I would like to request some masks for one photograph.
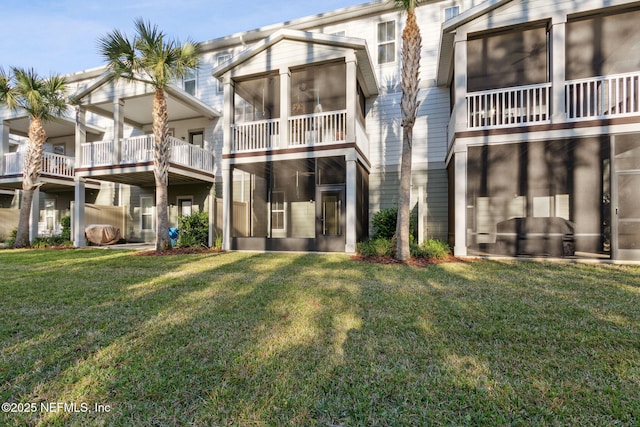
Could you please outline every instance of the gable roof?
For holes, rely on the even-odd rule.
[[[508,3],[513,0],[487,0],[477,6],[467,10],[453,18],[446,21],[442,24],[440,44],[439,43],[436,83],[439,86],[447,85],[452,71],[453,63],[454,43],[456,30],[463,25],[468,23],[482,16],[503,5]]]
[[[283,41],[286,40],[322,45],[345,49],[349,49],[355,51],[359,69],[364,80],[364,89],[368,95],[373,95],[378,93],[378,86],[374,70],[369,53],[366,40],[357,38],[336,36],[319,33],[287,29],[281,29],[255,44],[227,62],[215,67],[211,74],[218,79],[230,70],[250,60],[269,48],[274,46]]]

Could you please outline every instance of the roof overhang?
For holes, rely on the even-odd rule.
[[[71,117],[71,113],[67,113],[64,117],[52,119],[43,123],[47,138],[52,138],[75,135],[75,130],[76,124],[75,119]],[[10,133],[19,136],[28,137],[28,130],[30,122],[29,115],[23,114],[11,118],[5,119],[4,122],[7,123],[10,129]],[[86,131],[91,134],[100,135],[106,131],[99,127],[87,123],[86,127]]]
[[[438,52],[438,57],[436,83],[439,86],[443,86],[448,85],[451,77],[453,68],[455,35],[458,28],[474,20],[513,0],[487,0],[479,5],[467,10],[455,17],[444,22],[440,34],[440,40]]]
[[[72,103],[85,106],[88,110],[100,115],[112,117],[116,100],[122,100],[125,104],[124,112],[125,116],[125,121],[135,126],[140,127],[153,122],[152,113],[152,106],[155,95],[155,88],[142,76],[130,81],[123,79],[116,79],[112,71],[107,71],[83,87],[70,97]],[[197,118],[204,118],[211,120],[220,117],[221,113],[175,85],[167,86],[165,91],[169,120],[173,121]]]
[[[366,40],[357,38],[336,36],[318,33],[287,29],[280,29],[258,42],[235,57],[230,61],[215,67],[212,72],[213,76],[220,79],[229,71],[250,60],[262,52],[286,40],[313,44],[316,45],[324,45],[347,50],[351,50],[355,53],[360,74],[362,78],[363,89],[369,97],[378,93],[378,86],[375,72],[368,49]]]

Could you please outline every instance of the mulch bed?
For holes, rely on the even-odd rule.
[[[223,252],[218,249],[203,248],[199,248],[185,247],[183,248],[174,248],[170,250],[165,251],[147,250],[141,251],[137,251],[132,254],[134,256],[168,256],[175,255],[194,254],[217,253]]]

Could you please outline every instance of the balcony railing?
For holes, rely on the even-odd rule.
[[[304,115],[290,117],[287,121],[289,138],[285,145],[281,143],[280,120],[276,119],[258,121],[232,125],[232,137],[231,152],[261,151],[281,148],[333,143],[345,141],[346,131],[346,110]]]
[[[169,137],[171,154],[169,159],[173,163],[180,164],[188,167],[212,173],[214,168],[213,153],[204,149],[173,137]],[[142,135],[121,140],[121,159],[120,164],[128,164],[154,161],[154,135]],[[83,167],[114,165],[114,145],[112,141],[96,141],[82,144],[81,158]]]
[[[551,83],[546,83],[519,87],[468,93],[467,98],[467,121],[469,129],[482,129],[504,127],[511,127],[548,122],[550,118],[550,99]]]
[[[342,110],[331,112],[312,114],[290,117],[288,121],[289,125],[289,146],[313,145],[327,143],[341,142],[345,140],[346,130],[346,110]]]
[[[566,112],[568,120],[575,120],[598,119],[631,116],[640,114],[640,72],[611,75],[567,81],[565,85],[566,105]]]
[[[70,157],[46,152],[42,156],[42,168],[41,173],[43,174],[62,177],[74,177],[74,159]],[[5,153],[5,175],[18,175],[23,173],[24,165],[24,153],[21,152]]]
[[[241,151],[267,150],[277,147],[279,143],[280,126],[278,118],[232,125],[232,151],[236,152]]]

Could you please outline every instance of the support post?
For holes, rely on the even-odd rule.
[[[113,146],[113,164],[116,165],[121,163],[122,159],[122,141],[124,133],[124,109],[125,101],[122,99],[117,99],[114,103],[114,119],[113,139],[114,137]]]
[[[355,52],[352,51],[348,53],[345,59],[346,63],[346,133],[346,142],[356,142],[356,120],[358,120],[358,116],[357,112],[358,104],[357,77],[357,61]]]
[[[458,32],[455,37],[454,56],[454,68],[455,72],[453,84],[454,86],[454,109],[453,114],[455,117],[455,132],[466,131],[468,126],[467,105],[467,37],[466,33]]]
[[[280,70],[280,118],[279,141],[277,141],[277,147],[282,148],[286,148],[288,145],[290,140],[289,135],[289,117],[291,113],[291,76],[288,67],[282,67]]]
[[[10,129],[8,123],[7,125],[4,121],[0,121],[0,176],[7,174],[6,173],[6,163],[5,154],[9,152],[9,133]]]
[[[349,253],[353,253],[356,251],[357,229],[357,166],[355,154],[350,155],[354,157],[347,156],[346,163],[346,233],[345,252]]]
[[[566,122],[566,101],[565,84],[566,80],[565,67],[565,59],[566,15],[560,16],[553,16],[552,20],[551,37],[551,81],[552,85],[551,92],[551,119],[552,123]]]
[[[75,167],[86,166],[90,166],[93,161],[93,153],[89,153],[86,160],[88,164],[84,164],[83,159],[83,146],[86,142],[86,112],[84,107],[78,105],[76,108],[75,140]]]
[[[223,177],[223,225],[222,229],[223,239],[223,250],[231,250],[231,237],[233,209],[232,196],[232,170],[228,160],[223,160],[223,165],[222,169]]]
[[[467,250],[466,242],[467,226],[467,150],[466,146],[455,152],[454,157],[455,191],[454,195],[455,217],[455,233],[454,256],[467,256]]]
[[[73,241],[75,247],[82,248],[86,246],[85,233],[84,235],[85,225],[85,180],[81,177],[75,177],[74,197],[75,201],[73,207],[73,218],[74,222],[73,227]]]

